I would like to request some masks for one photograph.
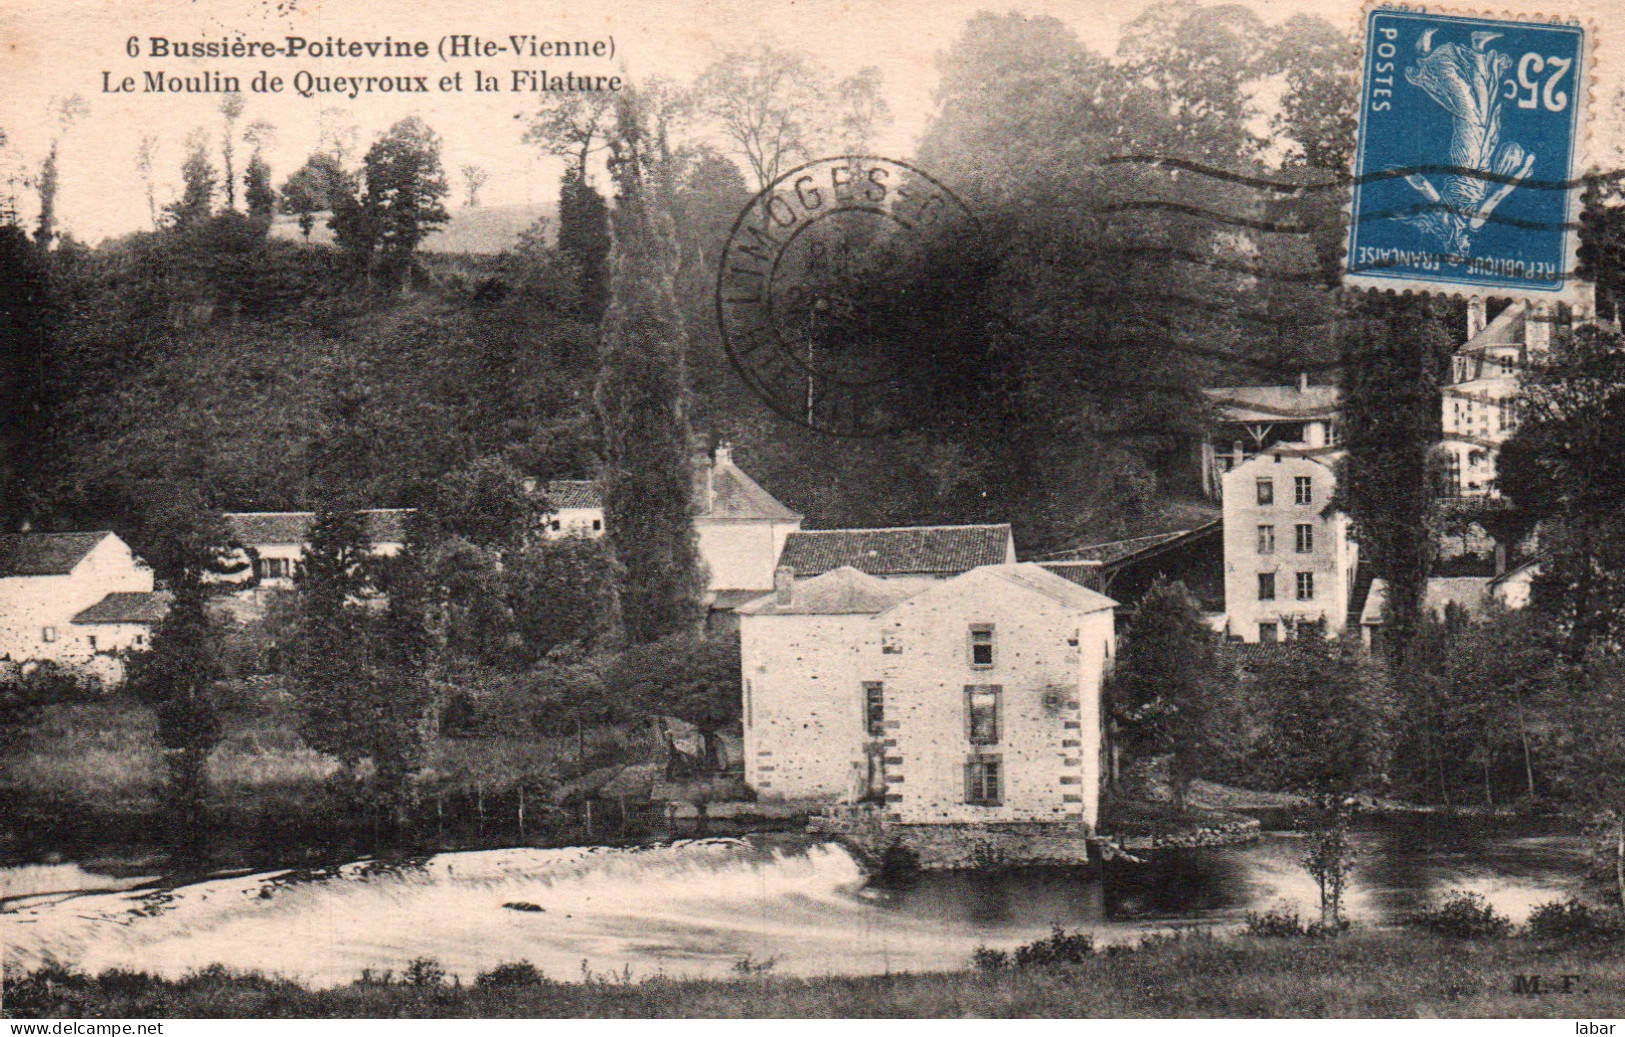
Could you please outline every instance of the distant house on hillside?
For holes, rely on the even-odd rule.
[[[246,567],[242,576],[234,578],[240,582],[252,576],[258,578],[260,586],[270,589],[290,589],[316,516],[312,511],[225,513],[223,517],[229,537],[243,551]],[[392,556],[400,551],[406,539],[405,523],[412,509],[366,509],[361,511],[373,552],[383,556]]]
[[[589,480],[553,480],[546,483],[543,489],[550,509],[542,518],[545,534],[551,538],[579,534],[594,538],[601,537],[604,532],[604,514],[602,496],[596,483]],[[527,481],[527,490],[533,492],[536,485],[534,481]]]
[[[847,565],[865,574],[884,578],[911,577],[952,578],[980,566],[1014,564],[1017,556],[1009,524],[901,527],[866,529],[807,530],[793,533],[786,538],[777,563],[803,580]]]
[[[147,648],[152,627],[167,613],[168,595],[153,592],[153,572],[115,533],[102,531],[75,533],[35,533],[0,535],[0,658],[18,664],[48,660],[79,671],[110,685],[123,680],[123,666],[119,653]]]
[[[903,841],[922,839],[921,856],[940,864],[948,841],[1005,841],[1012,857],[1079,858],[1098,818],[1101,759],[1101,686],[1114,651],[1113,600],[1031,564],[999,563],[945,576],[898,573],[883,579],[845,564],[801,580],[782,566],[774,592],[737,609],[740,617],[746,780],[763,799],[801,799],[834,803],[872,802],[883,823],[896,826]],[[1056,839],[1038,850],[1033,840]]]

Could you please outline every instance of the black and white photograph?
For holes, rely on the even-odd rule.
[[[515,0],[5,0],[0,19],[0,1006],[10,1032],[161,1034],[169,1019],[1538,1019],[1606,1035],[1625,1017],[1625,16],[1618,0],[625,0],[573,5]]]

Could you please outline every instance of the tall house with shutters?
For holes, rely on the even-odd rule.
[[[946,578],[917,574],[883,579],[844,565],[803,580],[781,566],[774,592],[740,608],[746,779],[762,798],[872,803],[887,823],[906,826],[1061,826],[1082,836],[1098,824],[1101,771],[1101,688],[1115,650],[1114,601],[1030,563],[983,565]]]
[[[1335,470],[1317,459],[1283,451],[1262,454],[1223,474],[1223,507],[1226,628],[1230,637],[1251,643],[1280,641],[1314,630],[1328,637],[1342,636],[1350,616],[1359,553],[1348,517],[1327,508],[1335,488]]]

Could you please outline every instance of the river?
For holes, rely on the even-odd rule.
[[[328,986],[350,982],[365,969],[401,971],[414,957],[431,957],[465,982],[494,964],[526,958],[555,980],[597,975],[725,976],[747,962],[789,975],[858,974],[961,968],[977,946],[1009,948],[1043,935],[1054,925],[1094,932],[1098,943],[1130,942],[1146,931],[1195,924],[1234,925],[1251,912],[1289,903],[1307,919],[1316,915],[1316,887],[1298,863],[1305,841],[1295,832],[1270,832],[1253,844],[1158,853],[1144,864],[1114,863],[1102,873],[1060,869],[926,874],[904,888],[877,889],[837,844],[799,839],[699,840],[651,848],[516,849],[446,853],[401,867],[361,862],[319,873],[272,872],[216,878],[181,886],[102,877],[71,865],[0,870],[0,924],[8,966],[31,967],[50,957],[92,972],[114,967],[178,976],[217,962]],[[1419,817],[1368,822],[1353,834],[1358,860],[1348,898],[1349,915],[1365,924],[1389,924],[1452,888],[1476,891],[1517,922],[1536,904],[1582,890],[1585,848],[1574,834],[1510,821]]]

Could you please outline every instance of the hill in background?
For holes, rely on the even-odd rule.
[[[556,234],[556,206],[551,203],[527,203],[462,209],[451,212],[450,218],[438,232],[429,235],[420,246],[423,251],[437,253],[498,254],[514,246],[522,232],[532,226],[538,218],[547,218],[547,239],[551,244]],[[305,240],[294,216],[278,215],[273,223],[270,238],[298,243]],[[311,244],[333,244],[333,232],[327,225],[327,213],[318,213],[309,240]]]

